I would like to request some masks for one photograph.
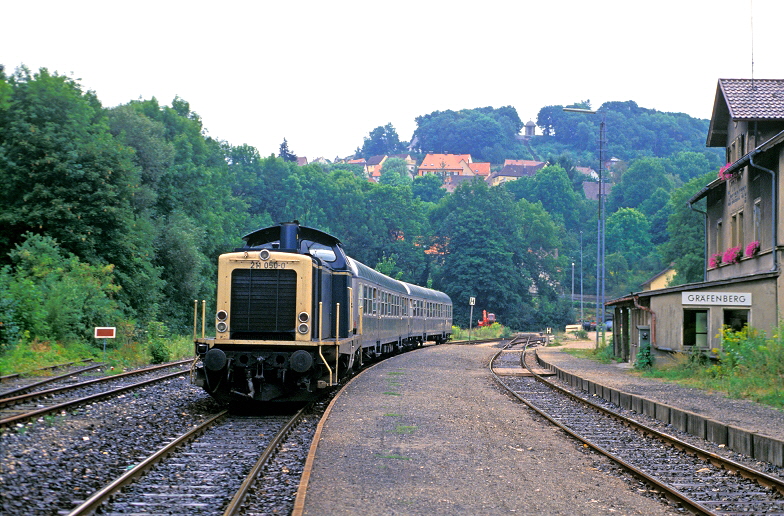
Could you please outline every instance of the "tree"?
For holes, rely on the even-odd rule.
[[[278,157],[282,159],[287,162],[297,162],[297,156],[289,150],[288,143],[285,137],[280,146]]]
[[[565,228],[570,231],[579,228],[579,217],[582,200],[573,189],[572,184],[565,170],[560,165],[551,165],[543,168],[533,177],[505,183],[504,187],[514,194],[516,198],[524,198],[533,202],[539,201],[550,215]]]
[[[606,231],[607,253],[621,253],[629,264],[639,263],[641,259],[652,251],[650,240],[650,229],[647,217],[634,208],[621,208],[606,219]]]
[[[405,145],[401,142],[395,129],[390,122],[384,126],[377,127],[370,132],[368,137],[365,137],[361,151],[359,153],[363,158],[367,159],[373,156],[398,154],[405,151]]]
[[[442,199],[447,193],[443,186],[443,182],[442,178],[434,174],[424,174],[426,175],[415,177],[413,180],[412,186],[414,196],[425,202],[435,203]]]
[[[661,246],[662,252],[665,262],[673,262],[677,273],[671,284],[676,285],[701,281],[704,279],[705,261],[704,215],[691,209],[686,202],[715,178],[715,170],[700,177],[691,180],[682,187],[672,192],[668,207],[670,214],[667,224],[669,240]]]
[[[507,191],[501,188],[489,188],[481,179],[459,185],[452,196],[446,196],[431,214],[431,222],[436,236],[437,248],[443,251],[442,260],[434,276],[434,286],[445,291],[453,299],[455,323],[464,326],[468,323],[468,297],[476,297],[480,307],[493,311],[504,324],[516,329],[538,328],[547,321],[553,321],[562,308],[557,301],[557,291],[560,281],[556,257],[558,227],[540,205],[523,200],[517,203]],[[536,299],[530,294],[535,284],[538,294]]]
[[[618,183],[613,187],[608,200],[608,210],[612,212],[624,207],[637,208],[649,198],[652,189],[661,187],[668,191],[672,188],[666,173],[663,160],[659,158],[647,157],[638,159],[631,163],[628,169],[623,175]]]
[[[419,151],[425,152],[471,154],[476,160],[490,161],[493,156],[502,155],[504,151],[510,154],[526,153],[517,141],[516,136],[523,126],[514,108],[509,105],[498,109],[490,107],[452,111],[438,111],[416,118],[417,126],[414,135]]]
[[[388,158],[383,164],[381,175],[379,179],[379,183],[394,186],[407,186],[411,185],[412,181],[408,171],[408,165],[405,160],[398,158]]]

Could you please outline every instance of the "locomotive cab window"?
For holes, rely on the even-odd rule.
[[[334,262],[337,258],[333,249],[325,245],[319,243],[307,241],[302,241],[302,247],[306,249],[308,254],[326,262]]]

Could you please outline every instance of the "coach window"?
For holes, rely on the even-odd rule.
[[[376,288],[372,288],[372,313],[377,316],[378,304],[378,292]]]
[[[684,309],[683,318],[683,346],[696,346],[702,348],[706,348],[708,344],[708,310],[704,309]]]
[[[744,327],[748,325],[749,319],[749,309],[724,309],[724,320],[723,324],[735,332],[741,331]]]

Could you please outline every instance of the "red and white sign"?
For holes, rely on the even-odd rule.
[[[116,338],[116,327],[95,327],[94,338]]]

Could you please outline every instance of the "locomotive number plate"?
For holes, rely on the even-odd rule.
[[[287,265],[285,262],[280,262],[269,260],[271,261],[252,261],[250,267],[252,269],[285,269]]]

